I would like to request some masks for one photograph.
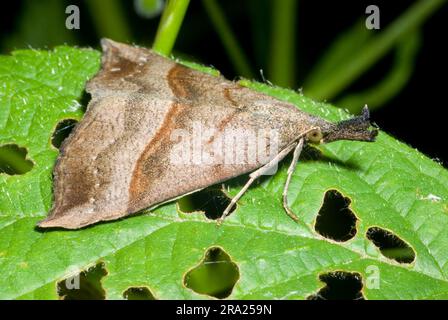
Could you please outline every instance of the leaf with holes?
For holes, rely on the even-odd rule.
[[[35,228],[35,223],[45,217],[51,204],[51,175],[59,144],[53,133],[81,116],[80,100],[86,80],[94,75],[99,66],[99,51],[60,47],[52,51],[19,51],[10,56],[0,56],[0,71],[3,81],[0,91],[0,147],[14,145],[4,150],[19,150],[23,161],[32,161],[33,168],[12,174],[13,169],[0,173],[0,299],[27,298],[52,299],[68,294],[57,282],[100,264],[105,269],[94,276],[82,272],[80,286],[87,286],[111,299],[134,298],[175,298],[201,299],[210,297],[303,299],[342,297],[376,299],[401,299],[448,298],[448,252],[444,249],[448,244],[448,173],[443,167],[382,132],[375,143],[339,142],[308,150],[302,158],[293,177],[289,195],[290,205],[302,220],[296,224],[286,215],[281,205],[281,194],[286,176],[287,158],[276,175],[264,178],[247,192],[236,209],[220,227],[201,212],[183,213],[174,202],[136,216],[75,231],[42,231]],[[303,110],[333,121],[348,117],[343,111],[311,100],[298,93],[242,80],[242,84],[293,103]],[[229,181],[229,194],[235,195],[246,177]],[[205,289],[201,278],[213,282]],[[352,292],[337,292],[349,287]],[[85,285],[92,278],[95,284]]]

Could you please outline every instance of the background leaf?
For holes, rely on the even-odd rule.
[[[355,31],[355,29],[361,25],[357,24],[347,34],[347,41],[341,36],[334,46],[338,51],[334,54],[338,56],[340,62],[337,66],[330,63],[335,60],[324,61],[329,58],[334,58],[333,54],[326,55],[322,63],[318,64],[316,72],[311,72],[309,77],[304,85],[304,92],[311,97],[318,99],[332,99],[347,87],[372,66],[408,34],[417,30],[429,15],[433,12],[445,4],[445,0],[421,0],[415,2],[399,17],[384,30],[372,37],[372,36],[361,35],[367,31]],[[347,50],[358,43],[349,40],[359,39],[362,46],[355,50],[344,58],[338,55],[343,51],[342,47],[345,46]],[[324,75],[321,71],[325,70],[331,71]],[[331,66],[334,67],[329,70],[325,67]]]
[[[24,0],[22,4],[23,8],[20,18],[15,22],[16,28],[12,34],[8,34],[2,44],[4,48],[22,48],[24,45],[38,48],[49,47],[63,43],[66,44],[75,44],[76,40],[72,33],[67,29],[62,27],[65,23],[66,16],[65,14],[65,6],[63,1],[55,0],[42,0],[38,2],[30,0]]]
[[[56,282],[96,265],[101,262],[108,273],[100,279],[107,299],[121,299],[129,288],[147,288],[156,299],[209,298],[185,286],[185,276],[202,262],[210,248],[220,248],[236,266],[239,278],[229,298],[272,298],[299,299],[314,296],[323,286],[329,271],[342,278],[340,271],[358,274],[364,284],[361,295],[369,299],[415,299],[448,298],[448,255],[445,249],[448,242],[448,174],[446,170],[420,153],[382,132],[375,143],[339,142],[320,147],[313,160],[302,159],[294,175],[290,191],[290,204],[302,220],[297,224],[287,217],[280,203],[287,163],[283,163],[278,174],[263,179],[242,198],[236,211],[219,227],[201,213],[181,213],[175,203],[136,216],[75,231],[58,230],[46,231],[36,230],[35,223],[46,216],[51,203],[51,171],[58,152],[51,146],[51,135],[59,120],[81,117],[80,104],[75,100],[81,98],[86,79],[93,76],[99,67],[99,52],[60,46],[53,51],[19,51],[10,56],[0,56],[0,72],[4,85],[0,87],[0,144],[14,143],[28,149],[28,156],[34,163],[32,170],[22,175],[0,174],[0,270],[0,299],[29,298],[56,299]],[[314,224],[326,192],[335,189],[350,200],[350,208],[357,217],[356,234],[348,241],[338,242],[316,233]],[[328,105],[316,102],[292,91],[242,80],[242,84],[295,104],[303,110],[335,121],[349,116],[345,112]],[[366,236],[370,227],[379,227],[391,232],[410,245],[416,254],[415,262],[405,264],[386,258]],[[380,288],[369,288],[369,269],[378,268]],[[231,195],[239,190],[245,177],[229,182]]]
[[[411,77],[413,70],[416,55],[420,46],[421,40],[420,33],[417,31],[406,36],[399,42],[395,51],[394,64],[388,74],[384,76],[383,80],[370,88],[360,92],[348,94],[337,102],[338,105],[347,109],[351,112],[358,113],[360,112],[363,105],[367,104],[370,110],[376,109],[382,106],[389,100],[396,96],[405,86]]]

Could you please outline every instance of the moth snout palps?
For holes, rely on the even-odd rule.
[[[54,169],[54,202],[48,217],[37,225],[42,228],[53,227],[76,229],[98,222],[118,219],[145,209],[150,209],[185,195],[249,172],[249,180],[234,198],[222,215],[221,222],[255,179],[272,168],[289,153],[294,152],[283,194],[283,204],[288,215],[296,221],[298,217],[288,208],[287,193],[292,174],[305,143],[324,143],[340,140],[374,141],[377,129],[370,130],[369,114],[366,107],[360,116],[333,124],[299,110],[293,105],[255,91],[223,78],[203,73],[184,66],[147,49],[102,39],[102,69],[88,82],[86,89],[92,97],[84,116],[61,146],[60,153]],[[229,144],[233,148],[227,149],[228,141],[242,144]],[[243,138],[261,138],[261,142]]]

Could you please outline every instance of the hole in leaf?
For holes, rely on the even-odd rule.
[[[53,146],[59,149],[62,143],[68,136],[76,125],[77,121],[73,119],[64,119],[58,123],[53,134],[52,139],[51,141]]]
[[[309,300],[363,300],[365,299],[361,291],[362,287],[362,276],[358,273],[354,272],[354,273],[342,271],[336,271],[319,275],[319,280],[327,284],[316,293],[306,298]]]
[[[349,207],[351,202],[349,198],[345,197],[339,192],[336,190],[330,190],[325,193],[323,204],[316,219],[315,228],[316,232],[327,238],[337,241],[343,242],[353,238],[356,234],[356,223],[357,219],[355,215]]]
[[[200,294],[204,294],[221,299],[228,297],[231,293],[235,284],[239,277],[239,271],[237,265],[233,262],[231,260],[230,256],[221,249],[217,247],[208,249],[202,262],[197,266],[186,274],[184,278],[184,285],[187,287]]]
[[[381,228],[377,227],[371,227],[366,231],[366,236],[375,246],[379,248],[381,253],[386,257],[394,260],[400,263],[412,263],[415,259],[415,252],[407,243],[391,232]]]
[[[123,294],[124,299],[131,300],[155,300],[155,298],[151,292],[147,287],[131,287],[126,290]]]
[[[95,266],[83,271],[77,275],[68,278],[61,281],[57,284],[58,295],[64,300],[105,300],[105,290],[102,288],[101,279],[108,274],[103,263],[100,263]]]
[[[230,203],[231,200],[227,197],[221,189],[216,187],[210,187],[187,196],[180,199],[178,202],[179,207],[181,211],[187,213],[191,213],[197,211],[203,211],[208,219],[214,220],[219,218],[222,214],[225,209]],[[231,211],[232,213],[236,207],[234,206]]]
[[[9,175],[20,175],[25,173],[31,170],[34,164],[31,160],[26,159],[27,149],[19,146],[15,144],[7,144],[0,147],[0,174],[5,173]]]
[[[84,91],[80,99],[81,109],[84,114],[87,110],[88,103],[89,103],[91,99],[91,95],[88,92]]]

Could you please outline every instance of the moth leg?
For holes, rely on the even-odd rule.
[[[291,217],[296,223],[299,219],[295,213],[291,210],[288,204],[288,191],[293,172],[297,164],[300,155],[303,148],[304,141],[303,137],[302,139],[300,139],[295,149],[293,154],[293,158],[287,172],[287,177],[282,196],[283,196],[283,206],[285,210],[289,217]]]
[[[291,151],[297,146],[297,142],[294,142],[286,147],[286,148],[282,150],[270,161],[266,164],[250,174],[248,182],[247,182],[235,197],[233,197],[229,205],[227,206],[222,215],[217,221],[218,224],[222,223],[223,220],[229,215],[230,211],[251,185],[256,179],[272,168],[276,165]]]

